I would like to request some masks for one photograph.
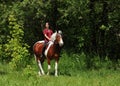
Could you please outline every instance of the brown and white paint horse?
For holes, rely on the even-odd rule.
[[[43,69],[42,66],[43,63],[45,59],[47,59],[48,65],[48,71],[47,75],[49,75],[49,72],[51,68],[50,63],[51,60],[54,59],[55,59],[55,76],[58,76],[58,63],[60,54],[61,48],[62,47],[64,43],[62,38],[61,31],[60,31],[53,33],[53,35],[51,37],[51,41],[49,41],[49,42],[46,49],[44,55],[45,53],[45,57],[40,57],[42,53],[42,49],[44,44],[44,41],[39,41],[35,43],[33,47],[34,55],[40,69],[39,74],[40,75],[44,75],[45,74]]]

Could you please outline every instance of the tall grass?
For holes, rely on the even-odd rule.
[[[58,67],[59,69],[59,77],[55,77],[53,76],[54,70],[54,61],[51,62],[51,74],[50,76],[44,75],[46,76],[38,76],[38,69],[35,59],[34,61],[34,57],[31,61],[30,64],[29,64],[22,70],[17,71],[15,70],[11,70],[11,66],[5,63],[0,63],[0,86],[63,86],[61,85],[66,86],[119,86],[120,82],[119,83],[120,77],[120,70],[119,68],[117,69],[112,68],[112,62],[106,58],[106,60],[105,61],[101,61],[98,56],[92,58],[92,59],[90,62],[90,64],[91,68],[88,68],[87,62],[88,62],[87,58],[89,58],[83,53],[79,55],[77,54],[68,54],[67,52],[63,51],[61,54],[61,55]],[[45,60],[44,65],[45,74],[47,71],[47,63]]]
[[[120,74],[120,71],[116,70],[118,71],[110,70],[103,70],[95,71],[97,70],[85,71],[79,71],[77,75],[77,76],[61,75],[58,76],[60,77],[55,77],[51,75],[50,76],[44,75],[46,76],[41,76],[41,77],[37,75],[38,74],[34,72],[34,73],[30,75],[26,74],[25,75],[23,71],[11,71],[7,65],[0,64],[0,86],[119,86],[120,82],[119,83],[120,77],[119,78]]]

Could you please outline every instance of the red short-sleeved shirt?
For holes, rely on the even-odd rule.
[[[49,29],[45,28],[43,31],[44,36],[45,34],[50,38],[53,33],[53,31]],[[46,37],[45,40],[45,42],[48,42],[49,41]]]

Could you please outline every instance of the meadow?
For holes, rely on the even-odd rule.
[[[118,70],[109,69],[111,70],[104,69],[98,70],[88,70],[84,71],[80,70],[76,72],[75,71],[76,75],[72,74],[74,75],[65,75],[59,74],[59,76],[57,77],[53,76],[53,74],[52,74],[49,76],[46,75],[42,76],[38,76],[37,71],[34,71],[37,70],[35,67],[34,69],[36,70],[29,69],[31,68],[27,68],[27,69],[23,71],[19,71],[11,70],[9,66],[4,64],[0,64],[0,86],[120,86],[120,71]],[[26,71],[30,71],[28,72],[26,74]]]
[[[0,86],[120,86],[120,25],[119,20],[120,22],[120,0],[1,0],[0,3]],[[46,76],[38,76],[38,68],[35,61],[33,57],[33,46],[36,41],[43,40],[43,36],[42,31],[44,27],[46,21],[50,23],[50,28],[53,29],[53,32],[57,30],[62,30],[63,34],[64,45],[62,51],[60,55],[60,61],[58,65],[58,69],[59,77],[54,77],[54,65],[51,65],[51,76],[44,75]],[[45,74],[47,71],[47,65],[45,62],[44,66]],[[53,62],[50,64],[54,64],[54,60]]]

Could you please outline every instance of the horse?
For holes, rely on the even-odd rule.
[[[51,37],[51,41],[49,41],[46,47],[46,49],[44,53],[44,56],[46,57],[41,57],[42,51],[42,49],[44,45],[44,41],[39,41],[34,44],[33,49],[34,55],[37,62],[39,68],[39,72],[38,72],[40,76],[43,75],[45,75],[45,73],[42,67],[42,65],[45,59],[47,59],[48,66],[48,70],[47,75],[49,75],[51,67],[50,62],[53,58],[55,61],[55,76],[58,76],[58,64],[60,56],[60,52],[62,47],[64,43],[62,37],[61,31],[57,31],[59,32],[55,31],[57,32],[53,33]]]

